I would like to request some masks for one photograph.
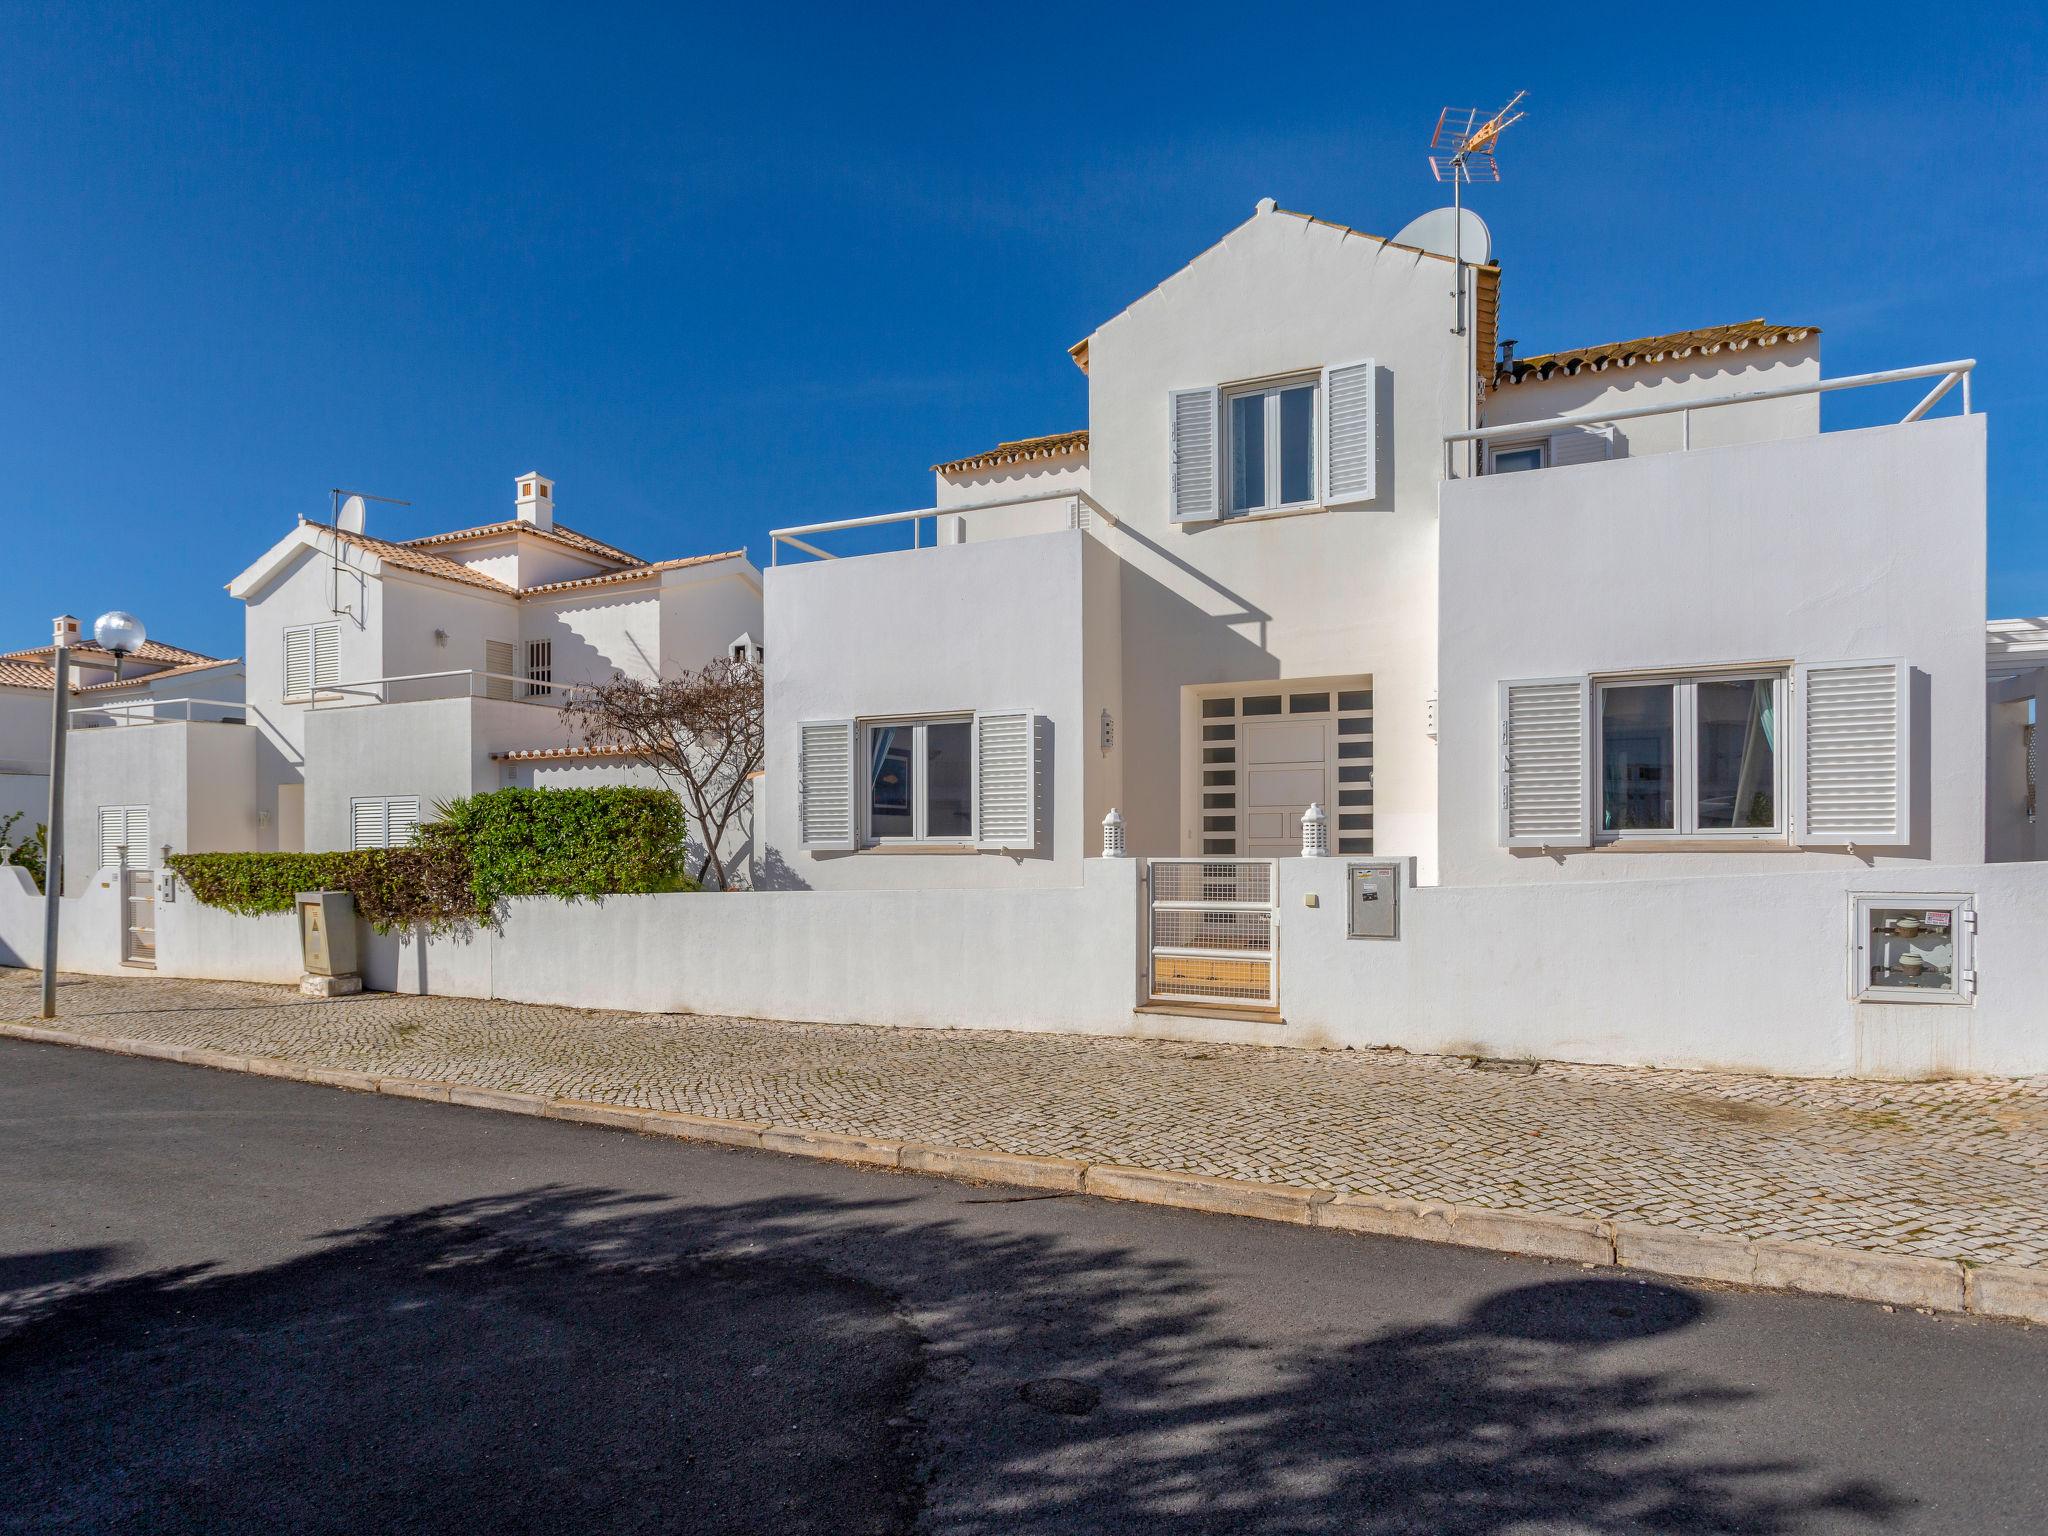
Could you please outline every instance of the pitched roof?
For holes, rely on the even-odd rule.
[[[194,662],[214,662],[219,659],[189,649],[170,645],[154,640],[147,640],[133,654],[133,660],[179,664]],[[0,661],[48,661],[53,655],[54,645],[43,645],[0,654]],[[70,648],[75,656],[81,653],[111,657],[111,653],[91,640],[82,640]]]
[[[521,532],[552,541],[579,552],[622,565],[640,565],[646,563],[636,556],[558,523],[545,530],[532,524],[515,519],[403,541],[409,547],[425,547]]]
[[[632,581],[670,571],[730,559],[745,558],[743,549],[690,557],[686,557],[639,565],[628,569],[586,577],[561,580],[521,589],[517,595],[524,597]]]
[[[400,569],[448,580],[509,596],[516,596],[517,590],[442,555],[406,544],[379,539],[308,520],[304,525],[333,536],[341,542],[370,554]]]
[[[202,658],[197,660],[119,679],[81,685],[73,675],[70,691],[75,694],[91,691],[131,690],[153,684],[163,679],[212,670],[235,664],[235,659]],[[48,691],[54,684],[54,669],[51,665],[7,657],[0,657],[0,685]]]
[[[1086,428],[1074,431],[1003,442],[993,449],[956,460],[933,465],[932,471],[943,474],[961,473],[1067,456],[1088,449],[1089,434]]]
[[[1598,370],[1682,357],[1804,341],[1820,334],[1818,327],[1780,325],[1760,319],[1517,358],[1496,368],[1493,380],[1496,385],[1548,378],[1561,372],[1569,376],[1587,368]]]

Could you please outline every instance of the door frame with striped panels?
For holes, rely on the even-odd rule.
[[[1212,857],[1284,857],[1299,851],[1302,815],[1313,802],[1328,814],[1332,853],[1356,856],[1374,853],[1374,718],[1372,677],[1361,675],[1273,681],[1196,689],[1193,779],[1196,804],[1182,841],[1184,855]]]

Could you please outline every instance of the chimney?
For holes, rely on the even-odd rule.
[[[553,523],[553,482],[537,472],[531,472],[517,478],[516,513],[517,520],[543,531],[551,530]]]

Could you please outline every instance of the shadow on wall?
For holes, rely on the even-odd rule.
[[[1886,1521],[1904,1502],[1868,1483],[1816,1487],[1812,1470],[1773,1446],[1765,1460],[1688,1442],[1752,1393],[1655,1364],[1650,1350],[1610,1360],[1605,1348],[1687,1329],[1710,1303],[1650,1282],[1586,1278],[1501,1291],[1455,1322],[1403,1326],[1277,1358],[1233,1334],[1187,1264],[1036,1234],[979,1232],[907,1212],[908,1199],[798,1195],[704,1206],[601,1189],[550,1187],[403,1213],[327,1237],[324,1247],[263,1269],[229,1272],[199,1266],[107,1280],[112,1253],[83,1251],[0,1260],[0,1279],[32,1290],[6,1326],[0,1476],[19,1526],[114,1531],[631,1528],[713,1532],[897,1532],[919,1524],[962,1532],[1483,1533],[1544,1529],[1779,1532]]]
[[[757,890],[811,890],[811,885],[793,865],[789,864],[781,850],[773,846],[767,846],[756,864],[754,885]]]

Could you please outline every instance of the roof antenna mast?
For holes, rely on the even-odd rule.
[[[1500,176],[1495,150],[1504,131],[1527,115],[1518,109],[1528,92],[1519,90],[1503,107],[1484,122],[1477,121],[1477,108],[1446,108],[1441,111],[1430,145],[1429,163],[1436,180],[1453,184],[1454,206],[1456,289],[1456,321],[1452,334],[1467,335],[1467,279],[1462,253],[1462,186],[1472,182],[1498,183]]]
[[[341,533],[364,534],[366,518],[366,502],[373,501],[409,508],[412,502],[367,493],[351,492],[341,488],[330,488],[330,527]],[[341,602],[341,579],[342,573],[341,538],[334,539],[333,557],[330,578],[330,611],[337,615],[347,614],[352,617],[360,617]]]

